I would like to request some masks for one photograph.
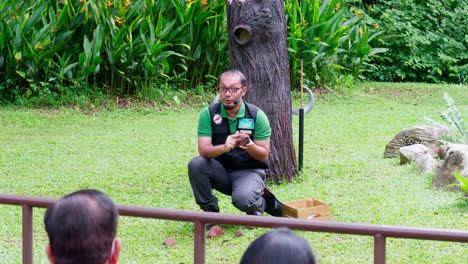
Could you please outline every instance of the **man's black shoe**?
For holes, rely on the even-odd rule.
[[[210,205],[209,207],[205,208],[204,209],[205,212],[208,212],[219,213],[220,210],[217,204],[215,205]],[[208,231],[214,226],[216,225],[212,223],[209,223],[205,224],[205,231]]]
[[[282,207],[281,203],[274,195],[268,187],[265,187],[264,192],[262,196],[265,200],[265,212],[273,216],[280,217],[282,216]]]

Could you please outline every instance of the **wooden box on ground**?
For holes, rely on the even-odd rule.
[[[301,200],[283,203],[282,204],[283,217],[302,218],[308,219],[329,220],[330,218],[330,209],[329,205],[317,200],[313,199],[305,199]]]

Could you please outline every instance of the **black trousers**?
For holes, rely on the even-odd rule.
[[[266,175],[264,169],[254,169],[226,170],[220,162],[215,159],[210,159],[200,156],[192,158],[188,165],[188,173],[190,182],[196,202],[202,210],[210,212],[219,212],[218,202],[216,197],[212,193],[212,188],[216,190],[232,197],[232,204],[240,210],[249,214],[262,214],[265,208],[265,200],[261,197],[265,184]]]

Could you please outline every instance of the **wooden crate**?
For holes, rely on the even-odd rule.
[[[294,201],[290,202],[282,203],[283,216],[287,217],[298,218],[312,219],[325,220],[330,220],[330,209],[329,205],[317,200],[313,199],[304,199],[302,200]]]

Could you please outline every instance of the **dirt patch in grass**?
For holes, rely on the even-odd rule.
[[[433,88],[432,90],[428,88],[420,88],[416,89],[412,88],[403,88],[396,86],[386,86],[382,88],[373,89],[375,88],[365,88],[363,91],[365,94],[381,96],[388,99],[403,98],[418,98],[425,97],[430,94],[433,93]]]
[[[414,91],[411,89],[406,89],[400,90],[394,86],[393,89],[389,87],[388,89],[368,89],[364,90],[364,93],[374,95],[378,95],[383,96],[387,98],[396,98],[408,95]]]

